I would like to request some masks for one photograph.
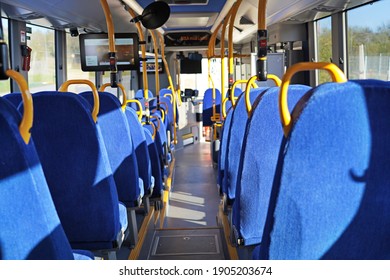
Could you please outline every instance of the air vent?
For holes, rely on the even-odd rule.
[[[33,12],[30,13],[23,14],[16,16],[20,19],[24,21],[28,21],[42,18],[44,17],[40,14]]]
[[[244,16],[243,15],[240,19],[239,24],[242,25],[254,25],[254,22],[246,17]]]
[[[330,13],[334,13],[343,9],[339,7],[326,6],[324,5],[320,5],[316,7],[312,10],[318,12]]]
[[[163,1],[170,5],[203,5],[207,5],[209,0],[161,0]]]

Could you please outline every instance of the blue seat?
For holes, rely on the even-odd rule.
[[[222,188],[222,192],[225,194],[229,204],[231,204],[235,197],[236,186],[237,182],[238,168],[241,152],[242,147],[242,143],[244,136],[248,115],[246,108],[244,95],[241,95],[237,102],[235,107],[232,113],[232,118],[230,126],[226,140],[226,148],[224,149],[225,155],[225,163],[221,162],[221,170],[223,170]],[[250,99],[252,103],[258,95],[262,93],[266,88],[256,88],[250,90]]]
[[[167,98],[167,100],[169,100],[171,104],[173,104],[172,97],[170,95],[164,96],[166,94],[172,94],[172,91],[169,89],[161,89],[160,92],[160,96]],[[177,103],[176,104],[176,124],[180,123],[179,122],[179,113]],[[173,118],[173,110],[172,112],[172,120]]]
[[[213,124],[213,120],[212,122],[211,118],[213,115],[213,105],[214,103],[216,108],[216,112],[218,115],[221,111],[221,94],[219,90],[215,88],[215,93],[216,97],[214,101],[213,98],[213,89],[210,88],[205,91],[203,99],[203,107],[202,116],[203,126],[212,126]]]
[[[145,196],[149,196],[152,194],[154,186],[154,178],[152,175],[150,158],[148,148],[144,131],[142,126],[138,119],[138,117],[135,110],[128,106],[126,106],[125,114],[130,130],[130,135],[133,143],[136,156],[139,175],[144,182],[144,186],[148,186],[147,192],[145,192]]]
[[[0,97],[0,136],[3,147],[0,151],[0,157],[2,164],[0,172],[0,259],[20,260],[25,259],[45,260],[52,259],[92,259],[95,257],[89,252],[83,251],[73,252],[57,214],[32,138],[27,145],[20,135],[18,127],[21,120],[20,114],[12,104]]]
[[[390,82],[370,81],[347,82],[342,84],[328,83],[321,85],[306,94],[293,110],[293,124],[290,132],[283,142],[280,153],[261,247],[255,256],[264,259],[390,259],[390,204],[390,166],[389,162],[390,152],[390,120],[389,116],[390,98]]]
[[[234,96],[238,98],[243,92],[240,88],[235,87],[234,92]],[[225,107],[226,109],[226,113],[232,106],[232,104],[230,99],[230,97],[226,103]],[[227,93],[226,96],[227,98]]]
[[[159,119],[153,118],[152,118],[150,124],[146,124],[145,123],[144,128],[148,129],[151,134],[155,134],[153,140],[155,144],[155,146],[157,150],[159,162],[160,162],[161,172],[164,175],[162,176],[167,175],[167,171],[166,166],[168,163],[168,161],[166,149],[166,137],[164,131],[164,126]],[[160,122],[160,128],[158,128],[158,122]]]
[[[135,98],[139,99],[140,98],[144,98],[144,91],[143,89],[139,89],[135,94]],[[148,92],[148,99],[151,98],[153,98],[154,97],[152,92],[149,89]]]
[[[171,139],[173,138],[173,132],[174,118],[173,107],[171,102],[169,98],[167,97],[160,97],[160,105],[162,109],[163,107],[165,114],[165,118],[164,123],[166,127],[167,131],[169,131]],[[156,109],[157,107],[157,98],[154,98],[149,101],[150,108],[152,109]]]
[[[222,189],[222,186],[225,169],[225,162],[226,150],[230,128],[231,120],[232,120],[233,110],[232,108],[229,108],[221,130],[220,141],[220,148],[218,156],[217,177],[217,184],[221,195],[224,193]]]
[[[268,204],[278,157],[280,147],[283,136],[283,132],[280,122],[278,107],[278,101],[280,88],[276,87],[272,87],[260,94],[253,103],[252,108],[252,113],[247,121],[239,164],[235,198],[233,206],[232,223],[235,235],[236,244],[248,246],[258,244],[261,242],[264,225],[268,208]],[[289,87],[288,103],[290,108],[293,108],[297,102],[311,87],[300,85],[293,85]]]
[[[22,97],[20,93],[10,93],[5,95],[2,97],[6,99],[13,104],[15,108],[18,108],[19,105],[22,101]]]
[[[124,234],[127,227],[127,214],[126,207],[118,201],[118,196],[115,183],[102,136],[99,128],[92,119],[90,106],[84,98],[75,94],[66,92],[41,92],[33,94],[34,110],[34,125],[32,132],[38,154],[61,222],[72,247],[76,249],[103,250],[112,251],[119,248],[124,238]]]
[[[155,141],[153,139],[152,134],[148,128],[147,127],[143,127],[148,148],[149,155],[150,157],[152,170],[152,174],[155,179],[155,186],[153,191],[152,198],[156,198],[161,200],[162,196],[162,193],[164,189],[163,167],[162,166],[160,157],[157,148]]]
[[[100,107],[97,124],[101,131],[112,171],[117,189],[119,201],[125,204],[127,208],[139,207],[144,193],[148,193],[150,185],[146,185],[140,177],[138,172],[138,168],[136,156],[130,134],[130,129],[126,117],[121,108],[120,102],[113,94],[106,92],[99,92]],[[83,97],[93,106],[93,95],[91,91],[79,94]]]

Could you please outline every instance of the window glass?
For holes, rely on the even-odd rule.
[[[78,79],[84,79],[89,80],[93,83],[95,83],[95,72],[83,72],[81,69],[80,52],[79,41],[79,37],[72,37],[68,32],[66,35],[66,48],[67,60],[66,58],[67,64],[67,80]],[[70,91],[78,93],[85,91],[91,91],[90,87],[86,85],[71,85],[69,88]]]
[[[331,22],[331,17],[328,17],[317,21],[317,56],[319,62],[330,62],[332,55],[332,45]],[[319,83],[330,82],[331,78],[329,74],[325,71],[319,71]]]
[[[390,0],[380,1],[351,10],[347,12],[348,32],[347,34],[349,79],[368,79],[370,78],[386,80],[390,80],[390,20],[388,15],[390,8]]]
[[[122,79],[121,83],[123,86],[126,92],[128,100],[131,96],[134,96],[134,94],[131,95],[130,92],[130,86],[131,72],[129,71],[120,71]],[[118,89],[119,89],[119,98],[121,102],[123,101],[122,96],[122,92],[120,88],[112,88],[109,86],[104,90],[107,92],[109,92],[116,96],[118,96]],[[110,83],[110,71],[104,72],[102,84]]]
[[[31,55],[30,70],[28,73],[29,88],[32,93],[39,91],[52,90],[56,90],[55,75],[55,51],[54,34],[54,30],[42,27],[27,24],[27,27],[31,28],[32,32],[29,36],[30,40],[27,41],[27,45],[32,49]]]
[[[11,93],[10,92],[10,81],[9,79],[7,80],[1,80],[0,83],[0,96],[2,96],[5,94]],[[9,48],[8,30],[8,20],[4,18],[1,18],[3,27],[3,31],[4,41],[8,46]]]
[[[180,74],[180,89],[184,91],[186,88],[193,89],[197,89],[199,92],[199,98],[203,97],[204,93],[207,89],[212,87],[212,85],[209,81],[208,74],[208,59],[203,57],[202,62],[202,73],[198,74]],[[211,61],[210,67],[211,71],[211,75],[214,85],[216,89],[220,90],[221,86],[221,59],[218,58]],[[225,93],[227,89],[227,68],[225,72],[226,76],[225,80],[226,86]]]

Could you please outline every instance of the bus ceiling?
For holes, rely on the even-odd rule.
[[[0,0],[2,16],[30,23],[62,30],[77,27],[82,32],[107,32],[104,13],[98,1],[94,0],[71,0],[63,1],[41,0]],[[162,33],[192,31],[202,31],[212,33],[224,18],[235,0],[188,0],[184,1],[168,0],[162,0],[170,4],[171,14],[168,20],[158,31]],[[334,13],[373,1],[369,0],[276,0],[267,2],[267,24],[272,31],[272,25],[299,24],[325,17]],[[234,31],[233,38],[235,44],[249,41],[255,36],[257,29],[257,12],[258,0],[244,0],[239,9],[234,24]],[[139,15],[143,10],[153,0],[107,0],[114,20],[115,32],[137,32],[135,25],[131,23],[128,12],[124,8],[125,4],[129,6]]]

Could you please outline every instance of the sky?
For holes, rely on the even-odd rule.
[[[383,0],[376,2],[371,5],[367,5],[362,7],[351,10],[347,13],[348,17],[348,26],[359,26],[363,27],[367,26],[374,30],[378,27],[382,25],[390,22],[390,0]]]

